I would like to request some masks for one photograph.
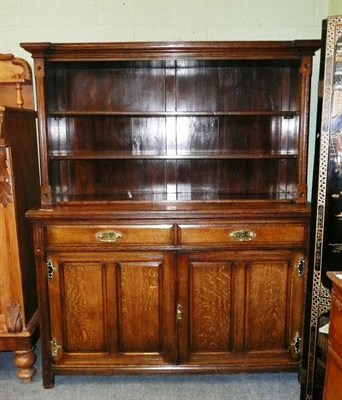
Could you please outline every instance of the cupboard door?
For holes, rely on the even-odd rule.
[[[183,253],[178,256],[178,298],[177,307],[179,355],[179,363],[187,363],[206,364],[221,363],[234,349],[234,330],[242,329],[234,322],[234,316],[239,306],[235,303],[234,296],[238,297],[242,292],[237,284],[241,270],[230,257],[224,257],[219,253]]]
[[[178,256],[178,316],[179,363],[184,364],[211,366],[216,364],[226,368],[252,369],[256,367],[268,369],[295,366],[299,352],[302,320],[304,279],[298,272],[298,266],[302,257],[300,252],[282,251],[268,251],[228,252],[222,251],[210,253],[183,253]]]
[[[156,364],[173,362],[175,358],[175,331],[173,257],[170,253],[162,254],[158,253],[130,252],[101,253],[52,253],[48,255],[50,265],[49,294],[51,334],[53,358],[56,366],[86,362],[93,367],[98,368],[111,365],[116,366],[130,364]]]
[[[287,358],[297,360],[300,353],[300,344],[302,333],[303,299],[304,292],[303,259],[302,253],[283,251],[285,252],[270,252],[254,257],[246,262],[246,282],[245,311],[245,350],[252,356],[263,354],[273,359],[283,355]]]

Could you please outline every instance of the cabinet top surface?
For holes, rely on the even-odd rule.
[[[333,271],[335,272],[329,271],[331,272],[327,272],[327,275],[332,282],[341,289],[342,289],[342,271]]]
[[[55,207],[47,206],[31,210],[27,213],[27,217],[32,220],[65,219],[72,220],[83,219],[88,219],[107,220],[111,218],[118,219],[168,219],[206,219],[210,218],[236,220],[240,219],[249,220],[269,219],[298,218],[298,217],[306,219],[310,213],[310,204],[279,203],[275,202],[270,206],[269,202],[262,202],[240,202],[166,202],[154,203],[144,202],[138,203],[120,202],[96,203],[63,203]]]
[[[21,43],[21,46],[26,50],[32,53],[33,57],[44,57],[57,60],[62,59],[73,61],[73,60],[90,59],[112,60],[119,59],[173,59],[181,57],[186,58],[209,59],[222,59],[226,58],[230,59],[295,58],[304,53],[312,54],[321,47],[321,40],[295,40],[293,41],[201,41],[187,42],[183,41],[175,42],[114,42],[82,43],[57,43],[43,42]]]

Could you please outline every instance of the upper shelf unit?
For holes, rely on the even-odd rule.
[[[31,52],[34,57],[39,120],[42,181],[42,204],[71,201],[76,198],[89,202],[93,199],[143,201],[186,200],[282,200],[298,202],[306,202],[306,169],[310,82],[313,53],[319,48],[320,41],[301,41],[287,42],[215,42],[141,43],[89,43],[77,44],[25,43],[21,46]]]

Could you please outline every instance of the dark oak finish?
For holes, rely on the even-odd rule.
[[[309,96],[312,55],[319,46],[318,40],[288,42],[97,43],[73,44],[28,43],[21,45],[34,56],[39,119],[42,180],[40,209],[31,210],[26,216],[34,223],[35,248],[42,327],[43,382],[45,387],[52,387],[54,374],[83,373],[223,372],[297,369],[306,272],[303,266],[307,250],[309,207],[306,202],[306,166]]]

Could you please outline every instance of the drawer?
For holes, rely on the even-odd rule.
[[[303,243],[306,237],[306,229],[305,225],[299,224],[288,224],[290,225],[278,224],[271,225],[269,224],[234,224],[226,225],[211,226],[187,225],[179,225],[179,239],[180,245],[211,245],[215,244],[219,245],[239,243],[244,244],[279,244],[284,245],[295,244],[299,244]]]
[[[49,244],[58,244],[101,245],[106,245],[110,244],[115,245],[173,245],[173,225],[112,225],[82,226],[59,225],[57,226],[47,226],[47,240]]]

